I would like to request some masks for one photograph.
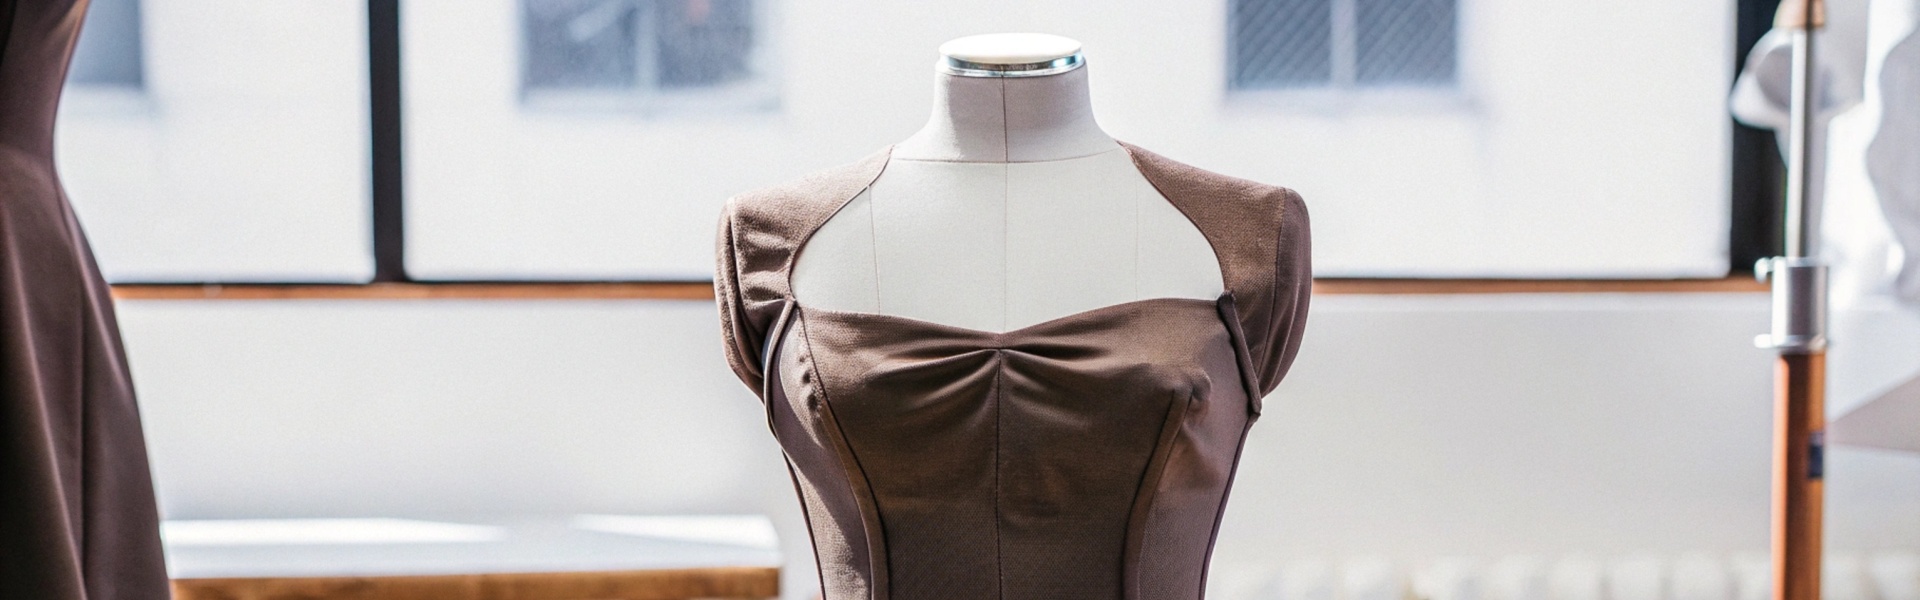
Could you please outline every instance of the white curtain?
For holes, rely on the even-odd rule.
[[[1815,223],[1821,233],[1819,252],[1832,266],[1832,348],[1829,354],[1829,440],[1838,443],[1920,451],[1920,35],[1920,0],[1828,0],[1828,25],[1816,39],[1818,109],[1813,134],[1809,185],[1821,211]],[[1737,119],[1754,126],[1775,128],[1784,142],[1791,52],[1789,36],[1777,29],[1758,42],[1735,86],[1729,106]]]

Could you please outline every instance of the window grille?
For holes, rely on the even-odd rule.
[[[140,7],[138,0],[92,0],[68,71],[69,82],[76,85],[143,89],[145,79],[141,30]]]
[[[725,87],[755,79],[754,58],[758,43],[753,0],[522,0],[524,54],[522,91],[625,91],[643,95],[654,92]]]
[[[1230,64],[1229,84],[1233,89],[1332,88],[1387,86],[1450,86],[1455,82],[1457,66],[1457,0],[1232,0],[1229,14]]]

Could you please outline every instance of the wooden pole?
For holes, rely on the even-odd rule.
[[[1811,156],[1820,149],[1812,146],[1812,132],[1818,121],[1814,32],[1824,23],[1824,10],[1820,0],[1785,0],[1776,17],[1776,27],[1791,32],[1793,44],[1787,159],[1787,186],[1783,256],[1764,260],[1755,271],[1772,279],[1773,296],[1772,333],[1759,338],[1760,345],[1778,350],[1772,480],[1771,553],[1773,572],[1773,600],[1820,600],[1824,457],[1827,266],[1818,258],[1818,196],[1809,188]]]
[[[1824,351],[1801,354],[1781,354],[1776,363],[1776,415],[1773,471],[1772,534],[1773,600],[1819,600],[1821,585],[1823,483],[1823,453],[1825,361]]]

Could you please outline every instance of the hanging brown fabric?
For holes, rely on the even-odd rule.
[[[82,0],[0,0],[0,597],[9,600],[146,600],[167,598],[169,593],[158,529],[158,517],[141,426],[111,299],[56,173],[53,148],[54,117],[70,56],[88,4]]]

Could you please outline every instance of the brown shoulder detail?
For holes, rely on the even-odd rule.
[[[1193,221],[1213,247],[1222,264],[1226,286],[1234,299],[1262,394],[1271,391],[1290,364],[1298,343],[1311,282],[1305,203],[1296,190],[1202,169],[1122,141],[1140,171],[1166,198]]]
[[[1146,173],[1149,178],[1178,179],[1201,195],[1241,205],[1249,211],[1270,211],[1284,194],[1295,194],[1293,189],[1204,169],[1166,156],[1127,142],[1115,140],[1130,153],[1143,172],[1151,169],[1154,173]]]
[[[741,278],[741,292],[748,303],[775,301],[787,295],[787,271],[794,255],[816,229],[876,179],[886,163],[891,150],[889,146],[852,162],[809,173],[797,179],[746,191],[729,198],[727,211],[731,215],[738,272]]]
[[[1244,310],[1265,309],[1276,255],[1280,205],[1284,188],[1207,170],[1175,160],[1126,142],[1120,142],[1132,156],[1137,167],[1165,198],[1192,220],[1212,246],[1222,265],[1227,287],[1236,297],[1236,304]]]
[[[795,180],[742,192],[725,200],[716,228],[715,299],[720,311],[722,335],[730,365],[746,386],[757,391],[762,374],[759,362],[773,322],[777,319],[790,292],[788,273],[794,257],[811,233],[876,179],[892,150],[889,146],[855,161],[810,173]]]

